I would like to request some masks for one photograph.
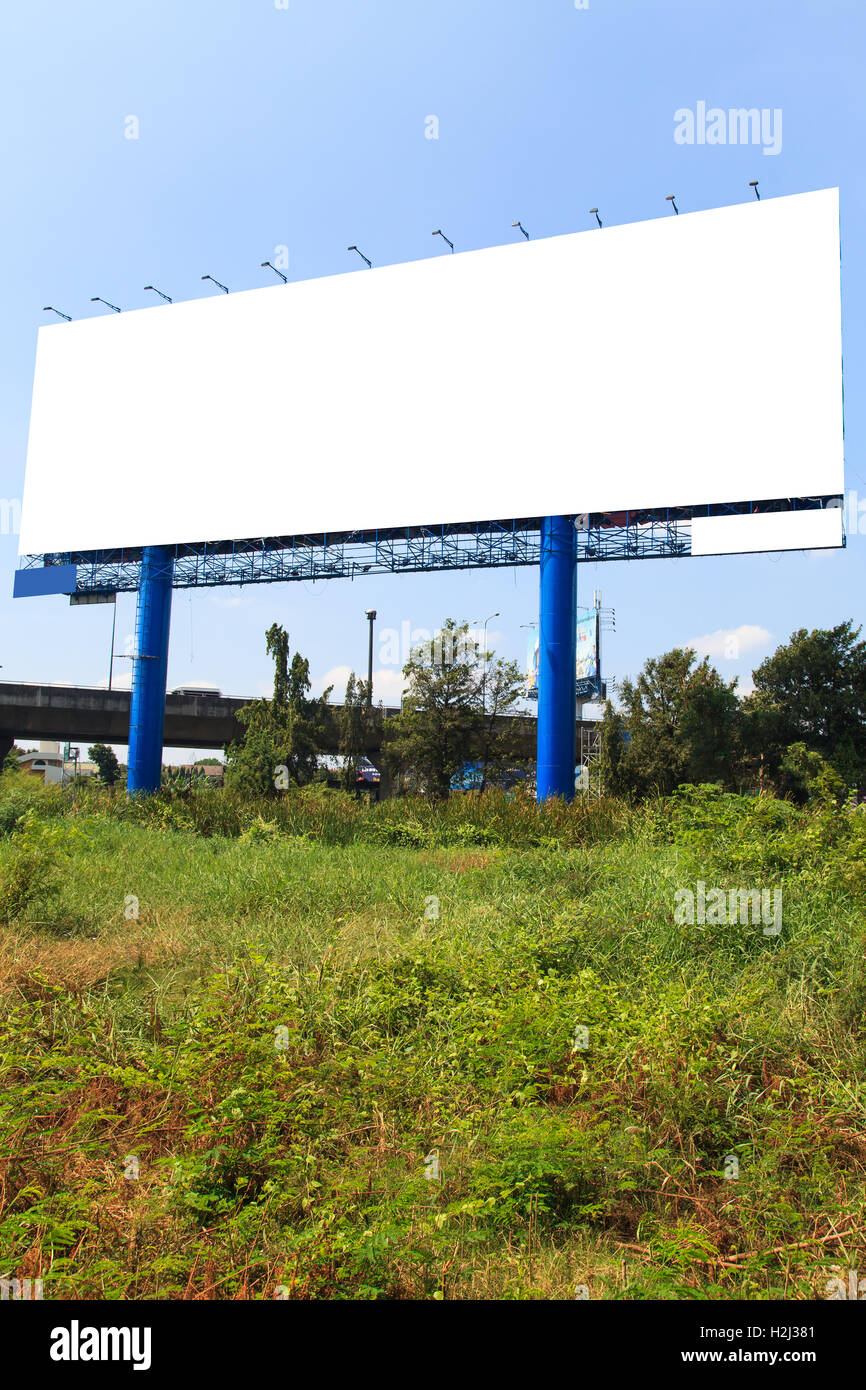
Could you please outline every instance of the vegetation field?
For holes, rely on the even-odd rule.
[[[408,799],[368,806],[342,795],[295,791],[261,803],[210,790],[131,803],[107,789],[60,793],[7,773],[0,782],[0,1275],[42,1278],[45,1298],[245,1299],[744,1299],[825,1297],[829,1279],[866,1266],[866,815],[828,801],[807,807],[695,786],[638,809],[609,799],[543,807],[495,792],[437,803]],[[782,923],[681,921],[677,894],[698,886],[782,889]]]

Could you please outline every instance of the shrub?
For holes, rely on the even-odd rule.
[[[31,902],[53,896],[58,890],[57,882],[61,863],[65,855],[62,847],[69,833],[61,826],[47,826],[32,807],[17,822],[0,869],[0,916],[6,919],[18,917]]]

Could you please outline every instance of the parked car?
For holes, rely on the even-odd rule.
[[[451,778],[450,787],[451,792],[461,792],[480,791],[483,779],[486,786],[492,789],[497,788],[508,791],[525,782],[527,778],[527,770],[522,767],[503,767],[489,764],[485,777],[483,765],[477,762],[467,763]]]
[[[362,756],[356,767],[355,779],[356,795],[364,791],[368,791],[378,799],[381,778],[381,774],[368,758]]]

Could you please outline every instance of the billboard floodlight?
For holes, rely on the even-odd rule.
[[[220,282],[210,275],[204,275],[200,278],[203,280],[210,280],[220,288],[224,293],[229,294],[230,292],[228,288]]]
[[[152,291],[158,294],[166,303],[173,303],[173,300],[156,287],[152,285],[144,286],[144,291]]]
[[[529,234],[523,226],[519,220],[512,223],[512,227],[519,228],[521,232],[527,241],[530,240]]]
[[[599,228],[601,228],[603,225],[599,215],[599,211],[597,207],[596,207],[589,210],[590,215],[594,215],[596,219]]]
[[[364,260],[368,268],[373,269],[373,262],[360,251],[357,245],[352,245],[347,248],[347,252],[356,252],[362,260]]]
[[[761,197],[758,187],[758,180],[750,181],[749,186],[754,189],[755,195],[757,200],[760,201]]]
[[[120,314],[121,309],[117,306],[106,300],[98,296],[91,297],[91,302],[101,302],[115,312]]]
[[[66,321],[72,321],[71,316],[68,315],[58,310],[52,306],[43,306],[43,312],[53,312]]]
[[[666,201],[670,202],[675,213],[675,214],[679,215],[679,211],[675,199],[675,195],[666,195]]]
[[[276,267],[269,261],[266,261],[260,264],[262,268],[269,267],[282,279],[283,283],[288,283],[287,276]]]
[[[444,234],[440,228],[432,232],[432,236],[440,236],[447,243],[451,250],[452,254],[454,253],[454,244]]]

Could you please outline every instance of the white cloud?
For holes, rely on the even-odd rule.
[[[112,676],[112,691],[131,691],[132,675],[131,669],[126,669],[120,672],[115,669]],[[108,680],[106,676],[96,682],[96,688],[107,690],[108,684]]]
[[[343,665],[331,668],[322,678],[312,677],[311,682],[311,695],[321,695],[327,687],[333,686],[332,698],[336,703],[342,700],[348,678],[351,673],[351,667]]]
[[[381,701],[386,704],[399,704],[404,687],[404,678],[401,671],[395,669],[383,668],[373,672],[373,696],[375,704]],[[334,703],[342,703],[347,682],[352,668],[346,665],[341,665],[330,669],[323,677],[312,679],[312,694],[321,694],[330,684],[334,687],[331,698]],[[355,672],[356,676],[366,680],[366,673]]]
[[[373,680],[373,692],[374,700],[377,704],[380,700],[386,704],[399,704],[405,688],[405,679],[401,671],[391,668],[374,671]]]
[[[756,625],[745,624],[733,629],[720,629],[712,633],[689,639],[684,645],[695,649],[699,656],[706,656],[714,660],[735,661],[749,653],[767,648],[773,641],[772,634],[764,628]]]

